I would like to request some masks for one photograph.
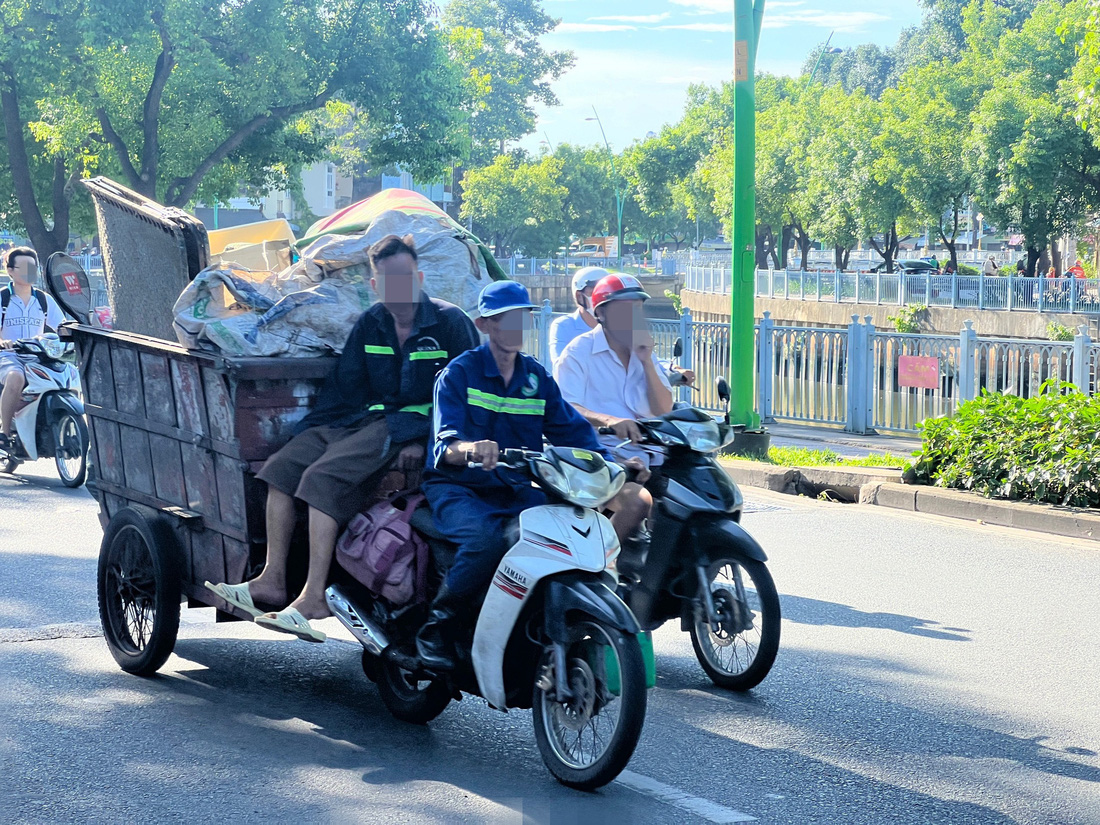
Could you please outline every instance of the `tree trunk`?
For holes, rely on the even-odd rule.
[[[837,270],[841,272],[847,269],[850,259],[851,248],[839,246],[834,246],[834,263]]]
[[[1044,277],[1047,275],[1051,266],[1051,261],[1049,248],[1044,247],[1038,251],[1038,275]]]
[[[1027,267],[1026,272],[1028,277],[1034,277],[1038,274],[1042,275],[1043,273],[1037,273],[1037,267],[1041,258],[1040,250],[1036,247],[1032,246],[1026,246],[1027,260]]]
[[[53,228],[48,228],[35,194],[26,143],[26,134],[20,108],[17,85],[12,65],[4,65],[0,70],[0,104],[14,190],[28,235],[40,258],[44,259],[57,251],[64,251],[67,245],[69,229],[69,203],[71,196],[64,160],[60,157],[55,160],[54,183],[52,188]]]
[[[789,224],[783,226],[781,233],[780,258],[777,262],[777,268],[784,269],[788,268],[789,256],[789,251],[792,245],[793,226]]]
[[[1063,264],[1061,252],[1058,241],[1056,240],[1052,240],[1050,246],[1050,265],[1054,266],[1056,271],[1056,275],[1060,277],[1062,274]]]

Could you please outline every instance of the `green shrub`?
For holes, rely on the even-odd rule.
[[[927,307],[923,305],[907,305],[900,308],[897,315],[887,316],[887,320],[893,323],[897,332],[904,333],[916,333],[920,331],[920,325],[919,316],[926,312]]]
[[[665,296],[670,299],[671,302],[675,311],[678,316],[682,314],[682,297],[677,293],[670,289],[665,289],[664,292]]]
[[[1052,322],[1048,323],[1046,328],[1048,339],[1052,341],[1073,341],[1075,336],[1075,331],[1071,328],[1057,322]]]
[[[958,272],[959,276],[976,277],[980,275],[980,271],[976,268],[960,263],[958,267]]]
[[[987,496],[1083,507],[1100,507],[1100,397],[1086,397],[1069,384],[1046,382],[1039,396],[1029,399],[985,392],[979,398],[959,405],[953,417],[926,420],[922,425],[922,447],[915,455],[913,472],[917,480],[937,486],[975,491]]]

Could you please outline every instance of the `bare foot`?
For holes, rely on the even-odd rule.
[[[311,621],[324,619],[333,616],[327,604],[323,598],[318,599],[310,595],[304,593],[292,602],[289,606],[298,610],[306,619]]]
[[[287,595],[285,584],[269,582],[262,574],[255,579],[248,582],[250,594],[254,602],[266,605],[286,605]]]

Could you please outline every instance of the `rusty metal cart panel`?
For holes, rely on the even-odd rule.
[[[182,592],[193,600],[225,608],[202,584],[204,580],[239,583],[263,560],[265,487],[253,476],[265,459],[289,440],[293,427],[306,415],[324,380],[335,364],[335,358],[284,359],[230,358],[188,350],[176,344],[136,334],[79,326],[70,328],[79,353],[91,435],[91,454],[95,475],[89,484],[100,504],[100,520],[106,530],[111,518],[123,508],[137,506],[165,515],[181,550]]]

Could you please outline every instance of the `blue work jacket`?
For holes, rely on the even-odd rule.
[[[451,441],[493,440],[502,449],[518,448],[542,451],[544,437],[554,446],[580,448],[601,454],[608,462],[613,459],[596,437],[594,429],[562,396],[550,373],[533,357],[520,353],[510,382],[506,387],[487,343],[458,356],[440,372],[435,384],[433,407],[434,439],[428,457],[425,485],[445,481],[475,488],[515,487],[529,483],[524,476],[505,468],[497,468],[493,472],[444,464],[443,457]]]

